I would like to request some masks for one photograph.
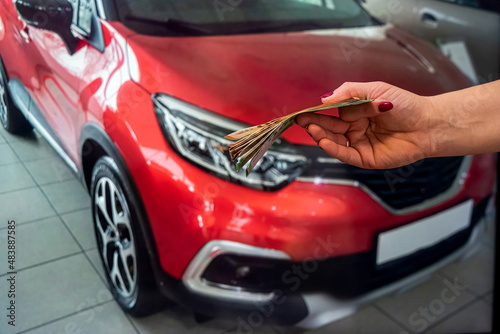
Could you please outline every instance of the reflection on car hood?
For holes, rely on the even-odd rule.
[[[177,38],[134,35],[129,38],[129,61],[133,78],[151,93],[163,92],[215,112],[249,124],[258,124],[300,109],[320,104],[319,96],[327,91],[333,90],[346,81],[385,81],[423,95],[431,95],[465,87],[469,84],[466,78],[440,53],[431,45],[390,26],[383,26],[303,32]],[[293,127],[283,135],[288,141],[311,144],[311,139],[297,127]]]

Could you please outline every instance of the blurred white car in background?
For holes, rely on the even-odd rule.
[[[500,1],[495,0],[364,0],[358,0],[373,16],[383,21],[390,22],[402,28],[431,42],[441,49],[471,80],[475,84],[494,80],[499,78],[500,46]]]

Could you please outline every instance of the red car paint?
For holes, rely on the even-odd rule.
[[[82,169],[82,154],[79,142],[81,128],[90,121],[105,129],[123,157],[140,192],[152,229],[161,265],[165,271],[179,279],[195,254],[210,240],[219,239],[285,251],[295,260],[351,254],[369,250],[373,245],[374,233],[414,221],[471,198],[477,202],[491,194],[495,176],[495,157],[490,155],[475,156],[468,176],[458,195],[432,208],[411,214],[397,215],[386,210],[362,190],[351,186],[320,184],[296,181],[278,191],[266,192],[251,189],[222,180],[203,171],[179,157],[166,143],[154,113],[151,93],[162,92],[227,117],[250,124],[257,124],[293,111],[319,103],[319,95],[347,81],[363,81],[382,80],[424,95],[436,94],[465,87],[469,84],[461,73],[430,46],[395,29],[386,31],[382,39],[366,39],[361,36],[318,34],[299,32],[247,35],[170,38],[139,35],[119,23],[102,21],[106,52],[100,52],[82,40],[75,54],[70,56],[60,38],[54,33],[26,26],[18,17],[10,0],[0,0],[1,14],[0,50],[10,78],[19,78],[28,89],[76,165]],[[302,129],[295,127],[284,133],[284,139],[297,144],[314,144]],[[421,59],[427,59],[435,70],[430,72]],[[419,50],[408,49],[408,43]]]

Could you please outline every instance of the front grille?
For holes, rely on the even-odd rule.
[[[414,206],[439,195],[447,191],[453,184],[464,159],[463,157],[450,157],[425,159],[406,166],[392,169],[374,170],[364,169],[340,163],[320,163],[318,158],[325,157],[324,153],[320,148],[309,147],[302,152],[310,158],[311,165],[301,177],[326,179],[349,180],[357,181],[372,191],[387,205],[395,209],[402,209]]]

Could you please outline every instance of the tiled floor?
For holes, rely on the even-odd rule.
[[[287,328],[267,326],[249,329],[236,319],[216,319],[198,325],[192,315],[175,305],[151,317],[136,319],[124,314],[114,301],[107,288],[93,237],[88,196],[64,163],[38,134],[25,138],[15,137],[0,129],[0,246],[7,248],[8,220],[16,220],[17,273],[16,280],[16,327],[9,326],[6,316],[8,280],[6,259],[0,260],[0,305],[1,311],[0,333],[176,333],[337,333],[468,333],[489,331],[492,317],[494,237],[493,225],[489,226],[486,237],[481,240],[479,251],[463,261],[452,264],[437,273],[429,280],[418,286],[397,295],[387,296],[359,310],[356,314],[316,330],[309,331]],[[1,249],[0,254],[6,254],[5,249]]]

